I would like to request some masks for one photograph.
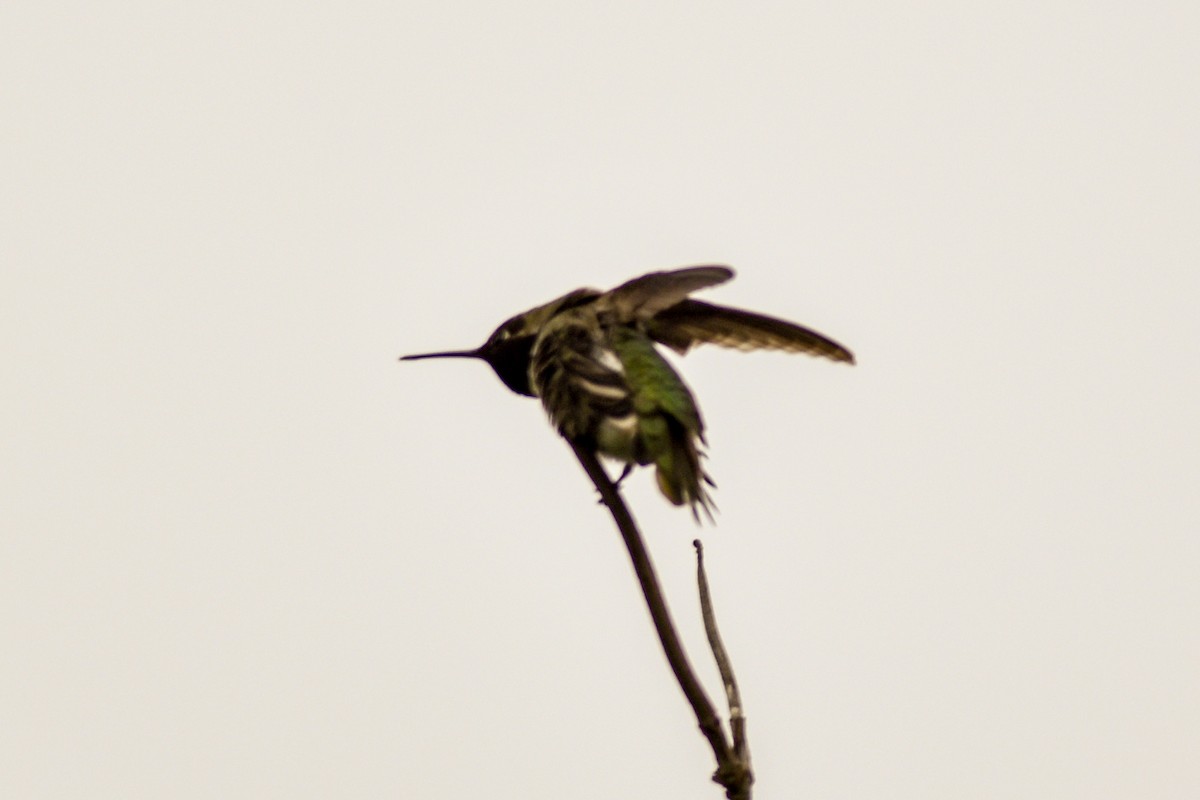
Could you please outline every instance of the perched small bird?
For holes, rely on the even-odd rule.
[[[704,484],[716,487],[702,467],[700,446],[706,444],[701,414],[689,388],[654,346],[658,342],[683,355],[696,344],[709,343],[746,351],[764,349],[810,354],[852,364],[855,358],[847,348],[807,328],[778,319],[689,299],[690,293],[728,281],[735,274],[728,266],[708,265],[649,273],[606,292],[583,288],[515,316],[500,325],[478,349],[404,356],[401,360],[436,358],[474,358],[486,361],[511,391],[540,399],[555,427],[567,439],[626,464],[621,480],[637,465],[655,464],[660,492],[675,505],[689,504],[698,522],[701,508],[711,520],[713,504]]]

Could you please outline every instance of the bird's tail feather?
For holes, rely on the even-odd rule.
[[[676,505],[690,504],[695,520],[699,523],[701,509],[711,523],[716,505],[705,488],[705,484],[715,488],[715,484],[700,463],[701,454],[697,446],[697,439],[672,420],[668,422],[671,429],[670,445],[656,460],[656,477],[661,492],[671,502]]]

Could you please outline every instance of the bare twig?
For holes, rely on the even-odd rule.
[[[739,690],[730,659],[721,639],[712,605],[703,558],[703,545],[697,538],[693,543],[697,559],[697,577],[702,614],[706,634],[724,686],[730,715],[729,719],[733,745],[734,763],[730,766],[735,772],[732,782],[739,783],[744,781],[747,787],[753,780],[748,742],[746,735],[746,723]]]
[[[717,713],[692,669],[673,624],[648,553],[630,512],[593,451],[575,442],[570,442],[577,458],[601,495],[602,500],[609,508],[625,543],[657,633],[669,664],[686,698],[693,709],[700,729],[712,748],[717,764],[712,780],[724,786],[728,800],[750,800],[753,777],[749,767],[748,751],[743,759],[727,740]],[[745,751],[744,726],[739,703],[737,710],[742,746]]]

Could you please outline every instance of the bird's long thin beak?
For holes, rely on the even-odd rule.
[[[482,358],[481,352],[478,349],[466,351],[451,351],[401,356],[399,360],[406,361],[439,358]]]

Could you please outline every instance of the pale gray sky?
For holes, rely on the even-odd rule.
[[[696,263],[730,263],[739,277],[704,298],[795,319],[846,343],[860,358],[854,369],[800,357],[703,349],[678,362],[707,415],[719,524],[703,531],[721,624],[741,679],[762,798],[1195,798],[1200,790],[1200,425],[1200,61],[1193,3],[821,4],[547,3],[66,3],[7,2],[0,11],[0,342],[9,376],[0,404],[0,798],[718,798],[710,756],[660,653],[618,536],[579,468],[534,401],[512,396],[481,363],[396,363],[400,353],[477,345],[503,318],[581,285],[608,288],[644,271]],[[690,514],[666,505],[643,470],[626,484],[694,659],[716,692],[695,611]]]

